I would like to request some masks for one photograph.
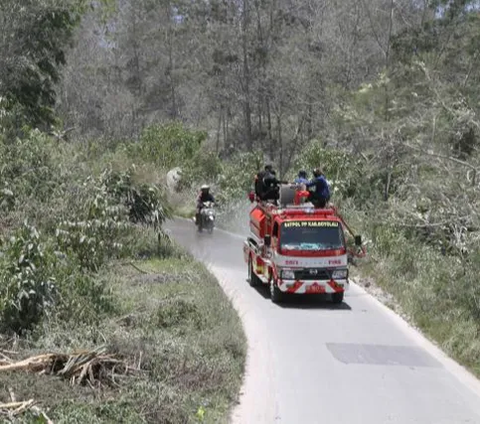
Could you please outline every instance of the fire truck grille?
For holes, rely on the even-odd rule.
[[[330,279],[331,277],[331,271],[323,269],[313,268],[306,268],[308,269],[304,269],[296,271],[295,272],[295,279],[300,280],[323,280]]]

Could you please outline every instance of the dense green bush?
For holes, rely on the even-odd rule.
[[[115,171],[109,166],[100,174],[90,174],[88,165],[78,166],[69,155],[71,149],[55,145],[55,141],[37,131],[31,131],[24,138],[8,141],[0,140],[1,165],[0,170],[3,186],[0,192],[0,204],[3,208],[4,239],[0,247],[0,316],[3,331],[21,333],[34,327],[48,316],[56,316],[66,320],[72,317],[85,322],[93,322],[102,313],[114,307],[114,301],[103,284],[97,281],[96,274],[108,260],[136,255],[140,245],[131,241],[139,238],[139,226],[151,227],[155,233],[145,234],[158,245],[157,254],[168,254],[168,245],[163,242],[161,225],[171,212],[161,190],[155,185],[136,181],[134,167]],[[36,224],[21,224],[22,219]],[[69,157],[66,164],[62,155]]]
[[[51,248],[43,243],[37,230],[26,223],[16,233],[13,237],[2,241],[2,252],[0,270],[0,308],[1,326],[3,330],[18,332],[29,329],[40,321],[44,314],[48,312],[56,299],[57,291],[57,282],[55,276],[55,268],[57,264],[57,260]]]
[[[191,160],[187,160],[178,165],[182,168],[182,174],[180,182],[177,189],[181,191],[181,190],[192,187],[196,187],[204,182],[216,182],[223,171],[224,167],[217,154],[213,152],[204,149],[200,149]]]
[[[161,225],[167,218],[171,217],[171,210],[164,195],[157,186],[146,184],[135,184],[134,179],[135,166],[123,172],[113,172],[110,168],[103,172],[102,176],[102,180],[108,194],[113,196],[118,204],[123,204],[127,209],[129,218],[132,223],[137,223],[148,224],[159,230]]]
[[[169,169],[173,167],[186,162],[192,160],[199,150],[207,135],[205,132],[189,130],[180,123],[171,123],[164,125],[153,125],[146,128],[142,134],[139,143],[123,145],[125,149],[135,156],[141,157],[146,162],[153,162],[163,169]]]
[[[55,186],[58,182],[58,175],[50,153],[51,151],[52,140],[43,134],[37,131],[32,131],[23,139],[18,138],[10,141],[0,139],[0,183],[2,186],[2,206],[7,210],[11,210],[15,203],[22,202],[27,197],[35,196],[41,198],[48,198],[51,194]]]
[[[219,177],[219,200],[225,204],[231,201],[239,199],[246,198],[249,191],[253,189],[254,180],[256,175],[264,166],[263,155],[259,152],[250,152],[248,153],[237,153],[224,165],[222,173]]]

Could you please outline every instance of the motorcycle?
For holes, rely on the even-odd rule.
[[[211,234],[215,226],[216,215],[213,202],[205,202],[200,212],[200,222],[196,223],[198,227],[198,231],[201,232],[205,229]]]

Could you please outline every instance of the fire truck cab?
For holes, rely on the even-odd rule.
[[[283,204],[279,206],[258,201],[250,212],[250,233],[243,246],[244,258],[248,266],[248,280],[251,286],[265,284],[269,286],[271,299],[274,303],[281,302],[286,294],[322,294],[329,295],[334,303],[341,303],[349,286],[348,252],[345,233],[351,231],[334,207],[316,208],[310,203],[302,203],[296,200],[295,204]],[[356,246],[361,247],[361,236],[354,236]]]

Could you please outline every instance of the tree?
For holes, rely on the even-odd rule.
[[[31,0],[20,2],[13,0],[5,0],[0,3],[0,26],[2,30],[2,36],[0,40],[0,67],[2,71],[0,78],[0,97],[5,99],[7,109],[14,112],[14,118],[17,128],[24,124],[34,127],[48,128],[55,120],[54,108],[56,95],[55,86],[58,82],[60,77],[60,67],[65,64],[65,53],[74,30],[81,16],[81,4],[75,1],[59,2],[48,0],[39,1]]]

